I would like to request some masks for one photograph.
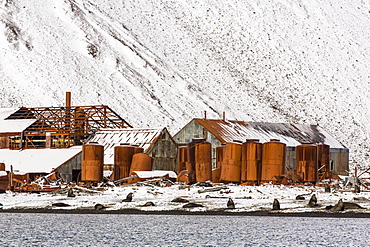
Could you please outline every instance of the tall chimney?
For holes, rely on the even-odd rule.
[[[225,121],[226,119],[225,112],[223,112],[223,113],[222,117],[223,115],[222,120]]]
[[[67,108],[71,107],[71,92],[66,92],[66,106]]]
[[[208,112],[204,111],[204,120],[208,119],[207,118],[207,113]]]

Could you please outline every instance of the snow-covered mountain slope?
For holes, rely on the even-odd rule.
[[[0,82],[2,89],[0,93],[0,107],[63,105],[65,91],[72,91],[72,105],[107,104],[135,127],[157,127],[168,126],[173,134],[193,117],[200,117],[205,109],[209,118],[219,117],[225,111],[228,119],[318,124],[334,135],[344,144],[350,148],[352,165],[369,166],[370,160],[367,155],[370,150],[370,116],[367,112],[370,107],[370,5],[369,1],[319,0],[308,1],[296,0],[243,1],[191,0],[51,0],[42,2],[35,0],[0,0]]]

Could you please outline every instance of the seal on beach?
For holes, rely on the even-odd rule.
[[[77,196],[73,193],[73,189],[71,188],[69,188],[67,195],[67,197],[75,197]]]
[[[53,203],[52,206],[55,207],[68,207],[71,205],[61,202],[57,203]]]
[[[334,211],[335,212],[340,211],[344,211],[344,204],[341,198],[336,205],[334,205],[331,209],[330,207],[330,211]]]
[[[101,210],[106,208],[108,207],[106,207],[101,204],[97,204],[94,206],[95,210]]]
[[[144,207],[151,206],[155,206],[155,204],[153,202],[149,201],[150,202],[146,202],[143,206]]]
[[[178,197],[174,199],[170,202],[186,203],[190,202],[189,201],[189,200],[179,197]]]
[[[296,195],[296,200],[305,200],[305,197],[302,195],[298,195],[297,197]]]
[[[278,200],[276,199],[275,198],[273,202],[273,206],[272,210],[280,210],[280,204]]]
[[[235,209],[235,205],[232,199],[230,197],[227,203],[227,207],[230,209]]]
[[[184,205],[183,204],[183,208],[190,208],[199,207],[203,207],[203,205],[195,203],[188,203]]]
[[[131,191],[126,197],[126,199],[123,199],[122,202],[131,202],[133,197],[133,193]]]
[[[310,207],[314,207],[318,206],[317,203],[317,199],[316,194],[313,194],[310,199],[308,205]]]

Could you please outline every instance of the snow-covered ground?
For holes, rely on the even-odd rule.
[[[168,127],[173,135],[194,117],[201,117],[205,109],[209,118],[220,118],[225,110],[227,118],[248,121],[291,122],[306,124],[319,124],[349,148],[351,166],[369,167],[370,109],[370,2],[362,0],[315,0],[311,1],[293,0],[246,1],[240,0],[176,0],[172,1],[164,0],[50,0],[46,2],[35,0],[0,0],[0,107],[39,106],[59,106],[64,104],[65,91],[72,91],[72,105],[88,105],[103,104],[108,105],[135,127]]]
[[[230,197],[234,202],[236,208],[227,210],[234,212],[251,212],[271,210],[274,199],[278,199],[281,209],[279,212],[291,213],[327,211],[324,206],[335,205],[340,198],[345,202],[353,202],[358,204],[365,209],[349,209],[344,211],[353,211],[361,213],[370,213],[370,192],[353,193],[350,188],[333,189],[330,193],[324,191],[324,187],[316,186],[290,186],[266,184],[259,186],[217,185],[211,188],[216,188],[222,186],[222,190],[211,192],[203,192],[211,187],[205,187],[181,185],[174,185],[170,187],[150,186],[138,186],[134,185],[114,187],[95,190],[89,190],[75,187],[74,191],[75,197],[67,197],[66,191],[62,193],[57,192],[38,194],[18,193],[8,192],[4,194],[0,194],[0,201],[3,205],[3,210],[14,209],[63,209],[67,210],[82,209],[94,209],[95,205],[100,204],[108,208],[102,210],[111,210],[136,209],[146,211],[166,211],[175,210],[198,211],[202,212],[227,209],[227,203]],[[194,203],[200,204],[204,207],[199,207],[188,209],[182,207],[187,203],[172,202],[172,200],[179,197]],[[308,203],[312,195],[316,195],[318,207],[309,207]],[[122,202],[131,191],[133,194],[133,198],[131,202]],[[61,207],[51,206],[55,203],[64,203],[71,206]],[[296,200],[297,195],[303,195],[306,200]],[[148,202],[153,202],[155,206],[142,206]],[[84,192],[78,192],[79,189],[84,190]]]

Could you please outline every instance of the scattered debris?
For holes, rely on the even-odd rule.
[[[360,193],[361,191],[359,186],[357,185],[354,186],[354,191],[352,192],[356,193]]]
[[[219,191],[224,189],[228,189],[228,186],[218,186],[220,187],[215,187],[199,190],[198,189],[198,193],[214,192]]]

